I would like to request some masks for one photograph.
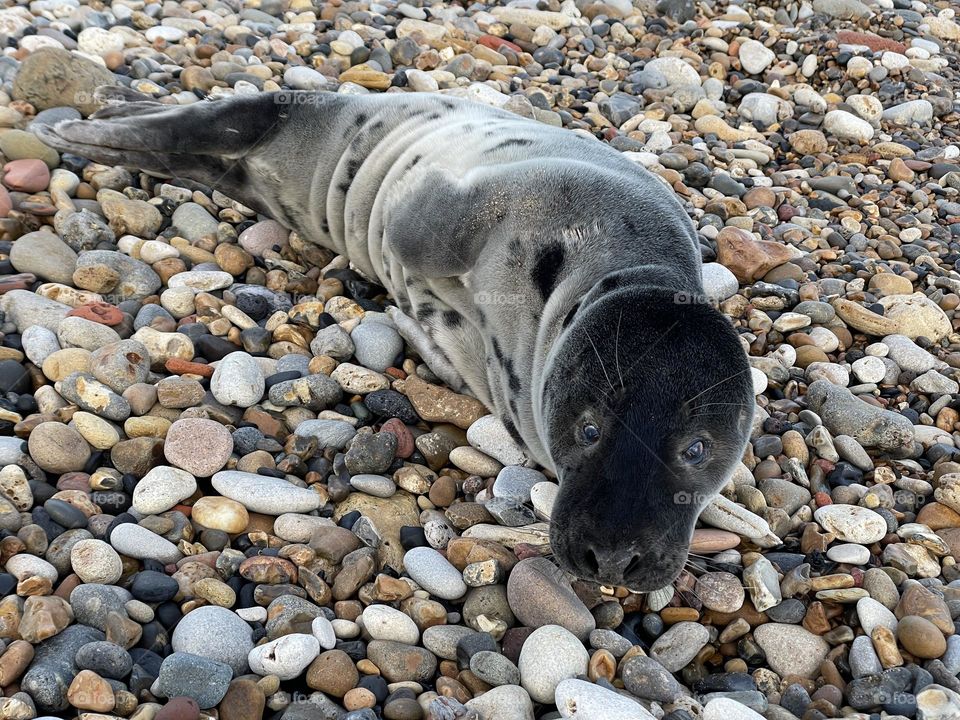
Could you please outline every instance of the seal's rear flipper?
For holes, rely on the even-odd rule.
[[[172,106],[149,101],[122,102],[109,105],[87,120],[62,121],[53,125],[32,125],[31,130],[45,143],[58,150],[67,152],[107,165],[122,165],[165,177],[198,181],[257,209],[261,206],[248,182],[244,159],[272,140],[287,116],[288,105],[277,101],[277,93],[265,93],[182,106]],[[115,101],[117,89],[109,87],[107,97]],[[120,92],[123,98],[140,94]]]

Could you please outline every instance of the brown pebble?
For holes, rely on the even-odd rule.
[[[220,720],[261,720],[265,704],[265,694],[255,681],[245,678],[238,678],[231,682],[225,695],[219,705],[219,714]]]
[[[369,689],[358,687],[347,692],[343,697],[343,703],[345,708],[349,711],[354,711],[366,708],[373,708],[376,704],[376,697]],[[226,717],[222,720],[228,720]]]
[[[115,699],[113,691],[110,685],[107,681],[91,670],[81,670],[72,681],[67,692],[67,699],[71,706],[78,709],[104,713],[112,711],[115,706]]]
[[[359,681],[359,672],[348,654],[341,650],[329,650],[320,654],[307,669],[306,680],[308,687],[338,697],[342,697],[356,686]]]
[[[897,629],[897,638],[904,649],[916,657],[927,659],[935,659],[941,657],[946,650],[946,641],[942,633],[933,623],[926,619],[915,615],[910,615],[900,619]]]

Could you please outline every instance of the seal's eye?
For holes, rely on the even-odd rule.
[[[584,443],[588,445],[594,445],[600,440],[600,431],[598,427],[592,423],[588,423],[582,427],[581,432]]]
[[[682,458],[687,464],[694,465],[699,465],[707,458],[707,449],[705,443],[701,440],[697,440],[690,445],[682,454]]]

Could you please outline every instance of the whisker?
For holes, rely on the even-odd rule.
[[[748,367],[745,369],[724,378],[708,387],[696,395],[684,402],[683,407],[685,407],[695,400],[716,387],[742,374],[749,372],[752,368]]]
[[[600,364],[601,369],[611,389],[615,391],[615,389],[605,368],[603,361],[595,344],[589,332],[585,330],[585,333],[597,357]]]
[[[745,403],[723,402],[713,402],[696,406],[695,410],[698,410],[702,408],[714,406],[720,406],[739,407],[746,408],[755,406],[755,403]]]
[[[620,380],[622,389],[625,390],[625,382],[620,368],[619,347],[619,338],[622,318],[623,312],[623,308],[621,308],[618,320],[617,328],[615,336],[615,357],[617,370]]]

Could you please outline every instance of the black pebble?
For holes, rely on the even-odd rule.
[[[179,584],[171,577],[159,572],[148,570],[137,573],[131,585],[130,590],[134,598],[147,603],[164,603],[172,599],[179,591]]]
[[[29,393],[31,386],[30,375],[22,365],[14,360],[10,359],[0,361],[0,392],[15,392],[19,394]]]
[[[402,547],[406,550],[416,547],[426,547],[428,544],[425,533],[422,527],[412,526],[402,526],[400,530],[400,539]]]

